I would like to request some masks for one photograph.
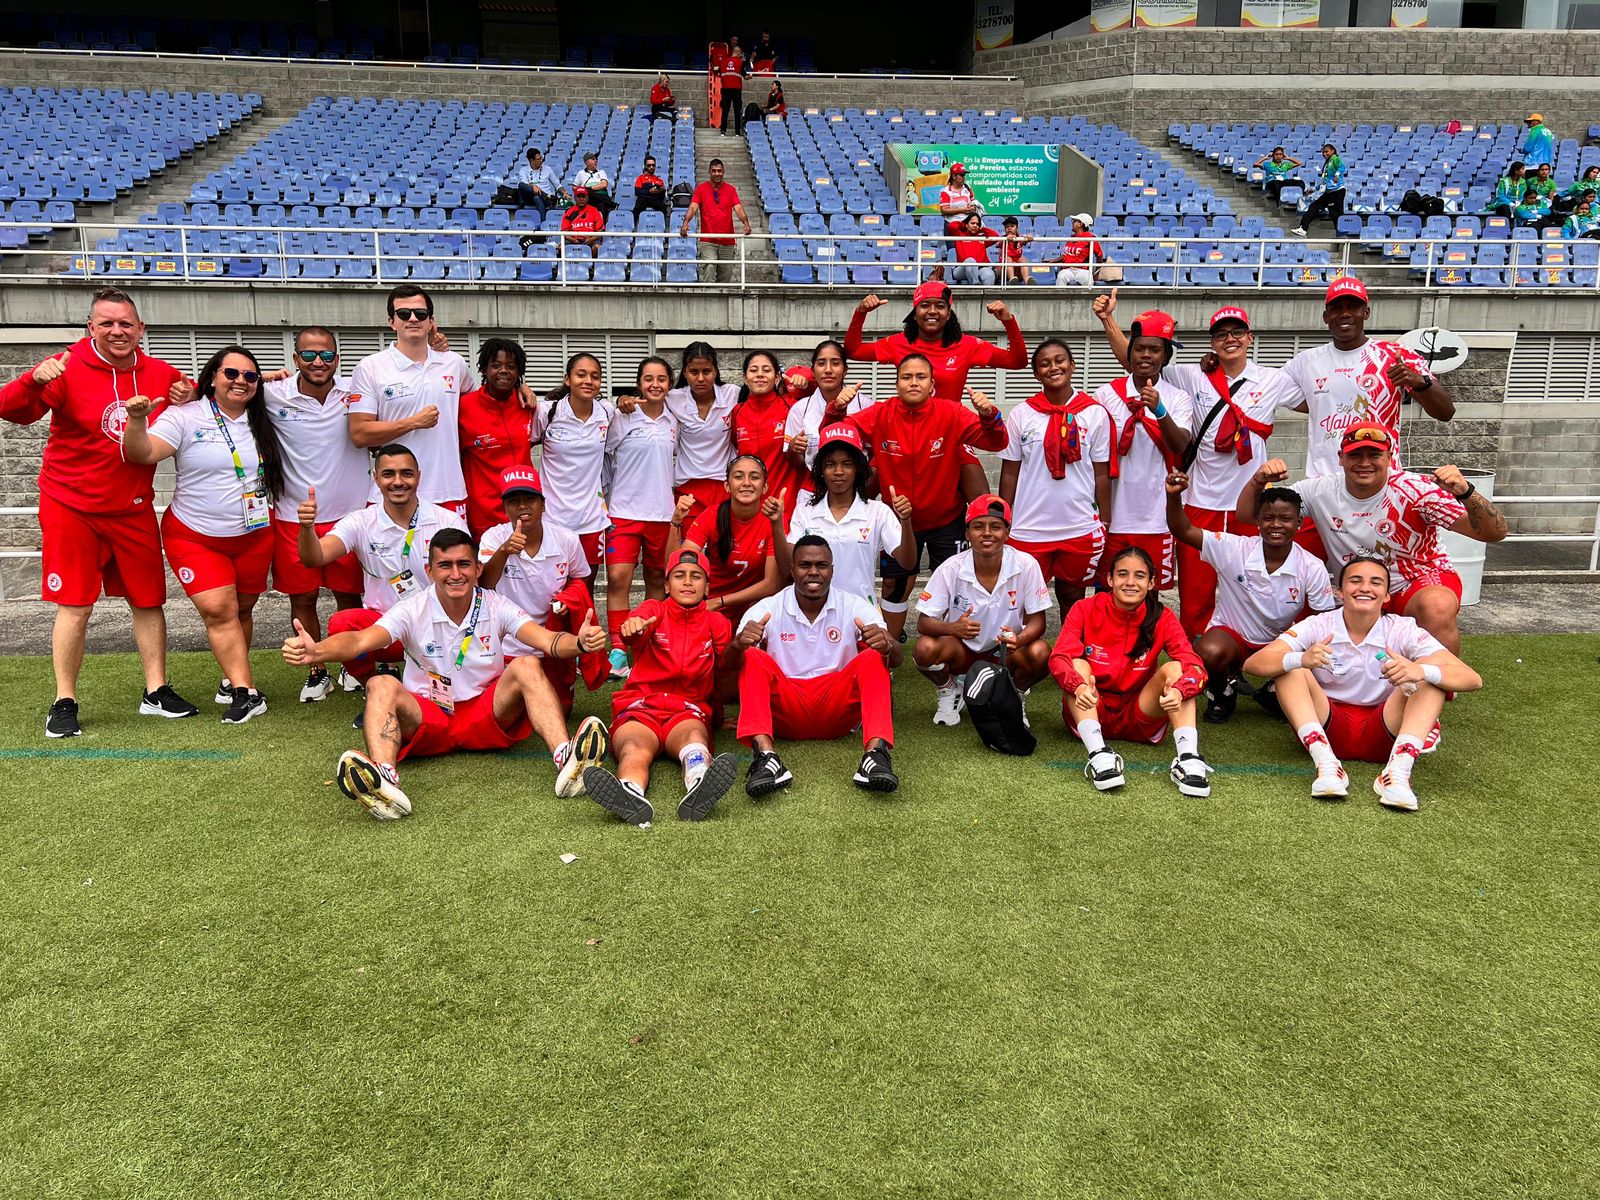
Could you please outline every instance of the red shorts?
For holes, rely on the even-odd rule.
[[[694,506],[683,520],[685,530],[706,509],[713,508],[728,496],[724,480],[692,479],[674,487],[674,498],[680,498],[686,495],[693,497],[695,501]]]
[[[640,521],[625,519],[614,519],[606,541],[605,554],[608,563],[624,563],[630,566],[640,561],[642,551],[644,568],[661,572],[665,567],[667,538],[670,525],[669,521]]]
[[[1146,715],[1138,706],[1139,693],[1116,693],[1100,690],[1098,708],[1104,739],[1158,745],[1164,740],[1170,724],[1164,712],[1153,716]],[[1064,719],[1069,728],[1076,731],[1077,717],[1070,703],[1064,697],[1063,706]]]
[[[1383,718],[1384,705],[1366,706],[1350,705],[1329,699],[1330,714],[1325,726],[1331,748],[1342,759],[1379,763],[1387,762],[1391,754],[1396,735],[1388,730]]]
[[[364,682],[373,675],[377,662],[398,663],[404,661],[403,645],[398,640],[383,649],[343,662],[342,666],[354,679]],[[341,633],[362,631],[369,628],[378,621],[382,614],[372,608],[340,609],[330,615],[326,625],[327,636],[331,637]]]
[[[1238,648],[1242,659],[1246,658],[1263,648],[1264,644],[1253,643],[1231,628],[1220,624],[1211,624],[1204,633],[1218,632],[1225,635],[1233,641]]]
[[[163,544],[168,561],[187,595],[192,596],[216,588],[234,586],[240,595],[258,595],[266,591],[273,554],[274,535],[270,527],[232,537],[215,537],[194,531],[179,520],[169,508],[161,523]]]
[[[286,595],[300,595],[317,592],[323,586],[334,592],[361,595],[364,585],[363,571],[353,550],[334,562],[319,568],[303,566],[298,555],[299,523],[275,519],[273,523],[274,542],[272,564],[272,581],[276,590]],[[336,522],[319,522],[314,526],[318,539],[326,535]]]
[[[499,724],[493,713],[493,696],[495,688],[491,687],[472,699],[455,703],[454,713],[448,714],[430,699],[413,694],[422,712],[422,723],[400,751],[399,759],[434,756],[458,750],[499,750],[508,748],[528,738],[533,731],[525,711],[519,710],[512,728],[508,730]]]
[[[591,575],[585,578],[591,583],[595,577],[594,572],[598,571],[604,561],[604,552],[605,532],[601,530],[588,533],[576,534],[586,561],[591,569]]]
[[[1392,595],[1383,608],[1385,613],[1405,616],[1405,610],[1410,601],[1424,588],[1435,586],[1444,586],[1454,593],[1459,604],[1464,589],[1460,576],[1452,569],[1425,571],[1408,582],[1403,582],[1402,591]]]
[[[125,514],[86,514],[41,493],[38,504],[42,541],[42,600],[69,606],[88,606],[97,602],[103,588],[106,595],[126,597],[134,608],[162,607],[167,598],[166,575],[161,552],[161,539],[153,508],[146,507]]]
[[[1175,581],[1174,546],[1175,540],[1171,534],[1153,533],[1144,534],[1108,532],[1095,579],[1098,584],[1108,587],[1110,568],[1117,554],[1130,547],[1136,547],[1145,551],[1153,561],[1157,575],[1156,586],[1159,591],[1170,588]]]
[[[708,709],[689,699],[668,693],[655,693],[624,703],[621,695],[613,696],[612,733],[627,722],[638,722],[653,732],[663,745],[675,727],[687,721],[697,721],[703,724],[709,733],[712,726],[712,718]]]
[[[1205,630],[1214,613],[1218,587],[1217,575],[1212,567],[1204,561],[1198,548],[1181,541],[1175,546],[1178,566],[1179,618],[1186,635],[1193,639]],[[1229,532],[1246,537],[1254,536],[1258,531],[1255,525],[1238,521],[1231,511],[1208,510],[1185,504],[1184,510],[1193,525],[1200,530],[1214,532]]]
[[[1097,526],[1093,532],[1068,539],[1045,542],[1027,542],[1013,538],[1008,541],[1016,550],[1029,554],[1037,561],[1047,583],[1057,581],[1074,586],[1085,586],[1093,582],[1100,559],[1106,545],[1106,534],[1103,526]]]

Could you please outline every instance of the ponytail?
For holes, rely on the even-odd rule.
[[[732,523],[732,504],[731,497],[726,497],[718,504],[715,517],[716,535],[715,544],[716,558],[725,564],[731,555],[734,543]]]
[[[544,422],[546,429],[553,421],[560,402],[570,397],[571,389],[566,380],[580,361],[587,359],[595,363],[597,367],[603,367],[598,357],[591,352],[578,352],[569,357],[560,383],[545,394],[545,398],[549,403]]]

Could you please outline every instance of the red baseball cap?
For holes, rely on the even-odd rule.
[[[1012,513],[1011,506],[999,496],[987,493],[976,498],[968,505],[965,515],[965,523],[969,524],[975,520],[987,516],[999,516],[1009,528],[1012,522]]]
[[[819,456],[831,443],[845,443],[865,453],[859,430],[852,424],[845,422],[838,422],[821,428],[818,437],[818,452]]]
[[[1234,306],[1226,306],[1217,310],[1211,317],[1209,323],[1209,327],[1212,331],[1220,324],[1226,321],[1233,321],[1244,325],[1247,330],[1251,327],[1247,313],[1242,307]]]
[[[681,548],[666,559],[665,574],[670,575],[673,570],[680,565],[688,565],[696,568],[709,577],[703,553],[699,550],[692,548]]]
[[[942,280],[930,279],[919,285],[914,292],[912,300],[913,307],[925,300],[935,300],[940,299],[949,300],[951,293],[949,285]]]
[[[575,198],[580,197],[586,197],[589,193],[589,188],[582,186],[575,186],[573,189],[573,194]]]
[[[1387,452],[1392,452],[1394,445],[1394,435],[1386,426],[1377,422],[1366,421],[1355,424],[1345,429],[1341,437],[1339,453],[1342,454],[1354,448],[1366,445],[1375,446]]]
[[[953,175],[957,173],[966,174],[966,168],[963,163],[957,162],[952,165],[950,169],[949,174]]]
[[[784,369],[783,376],[789,393],[796,398],[803,398],[810,395],[816,388],[815,376],[811,367],[798,364]]]
[[[1175,341],[1176,325],[1175,318],[1170,314],[1160,310],[1149,310],[1136,317],[1131,325],[1130,336],[1135,338],[1143,336],[1154,337],[1169,341],[1177,348],[1182,348],[1182,344]]]
[[[519,466],[506,469],[502,475],[502,499],[521,492],[530,492],[543,498],[542,485],[538,471],[530,466]]]
[[[1364,302],[1369,302],[1368,291],[1363,283],[1354,276],[1345,275],[1335,278],[1327,289],[1325,297],[1325,306],[1342,297],[1353,296]]]

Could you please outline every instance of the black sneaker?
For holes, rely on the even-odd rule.
[[[214,703],[221,706],[228,706],[232,704],[233,696],[233,685],[227,677],[221,677],[214,696]]]
[[[752,764],[747,772],[745,790],[752,799],[760,799],[792,784],[793,776],[783,764],[775,752],[757,750]]]
[[[631,825],[641,825],[653,820],[653,807],[646,797],[632,785],[622,781],[603,767],[591,766],[584,769],[582,779],[585,791],[595,802],[622,821]]]
[[[1168,774],[1183,796],[1202,798],[1209,797],[1212,792],[1208,777],[1215,771],[1198,753],[1183,753],[1173,759]]]
[[[169,684],[164,684],[153,692],[144,693],[138,710],[140,715],[153,716],[170,719],[180,719],[196,716],[199,710],[195,706],[179,696]]]
[[[732,753],[724,753],[713,758],[699,781],[695,786],[687,791],[678,808],[678,815],[681,820],[700,821],[705,819],[719,800],[726,794],[736,777],[738,763]]]
[[[78,704],[75,699],[61,698],[54,701],[49,710],[45,730],[47,738],[59,738],[80,736],[82,732],[78,718]]]
[[[866,752],[853,777],[853,782],[859,787],[876,792],[891,793],[897,790],[900,781],[892,768],[889,749],[880,747]]]
[[[252,689],[236,686],[232,691],[232,701],[221,719],[224,724],[242,724],[266,712],[267,708],[266,698]]]
[[[1226,723],[1235,712],[1238,698],[1232,680],[1223,686],[1221,693],[1215,692],[1210,684],[1206,689],[1207,703],[1203,713],[1203,719],[1206,723],[1215,724]]]
[[[363,705],[356,713],[352,721],[351,726],[353,729],[360,730],[364,729],[364,713],[365,709]]]

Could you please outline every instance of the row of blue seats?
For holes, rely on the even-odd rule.
[[[691,283],[697,278],[697,266],[693,259],[630,263],[550,254],[517,261],[505,260],[452,262],[389,258],[375,263],[370,259],[284,259],[246,255],[178,258],[131,255],[95,255],[76,258],[62,274],[72,277],[138,277],[179,280],[234,279],[266,282],[287,280],[391,283],[406,280],[469,283]]]

